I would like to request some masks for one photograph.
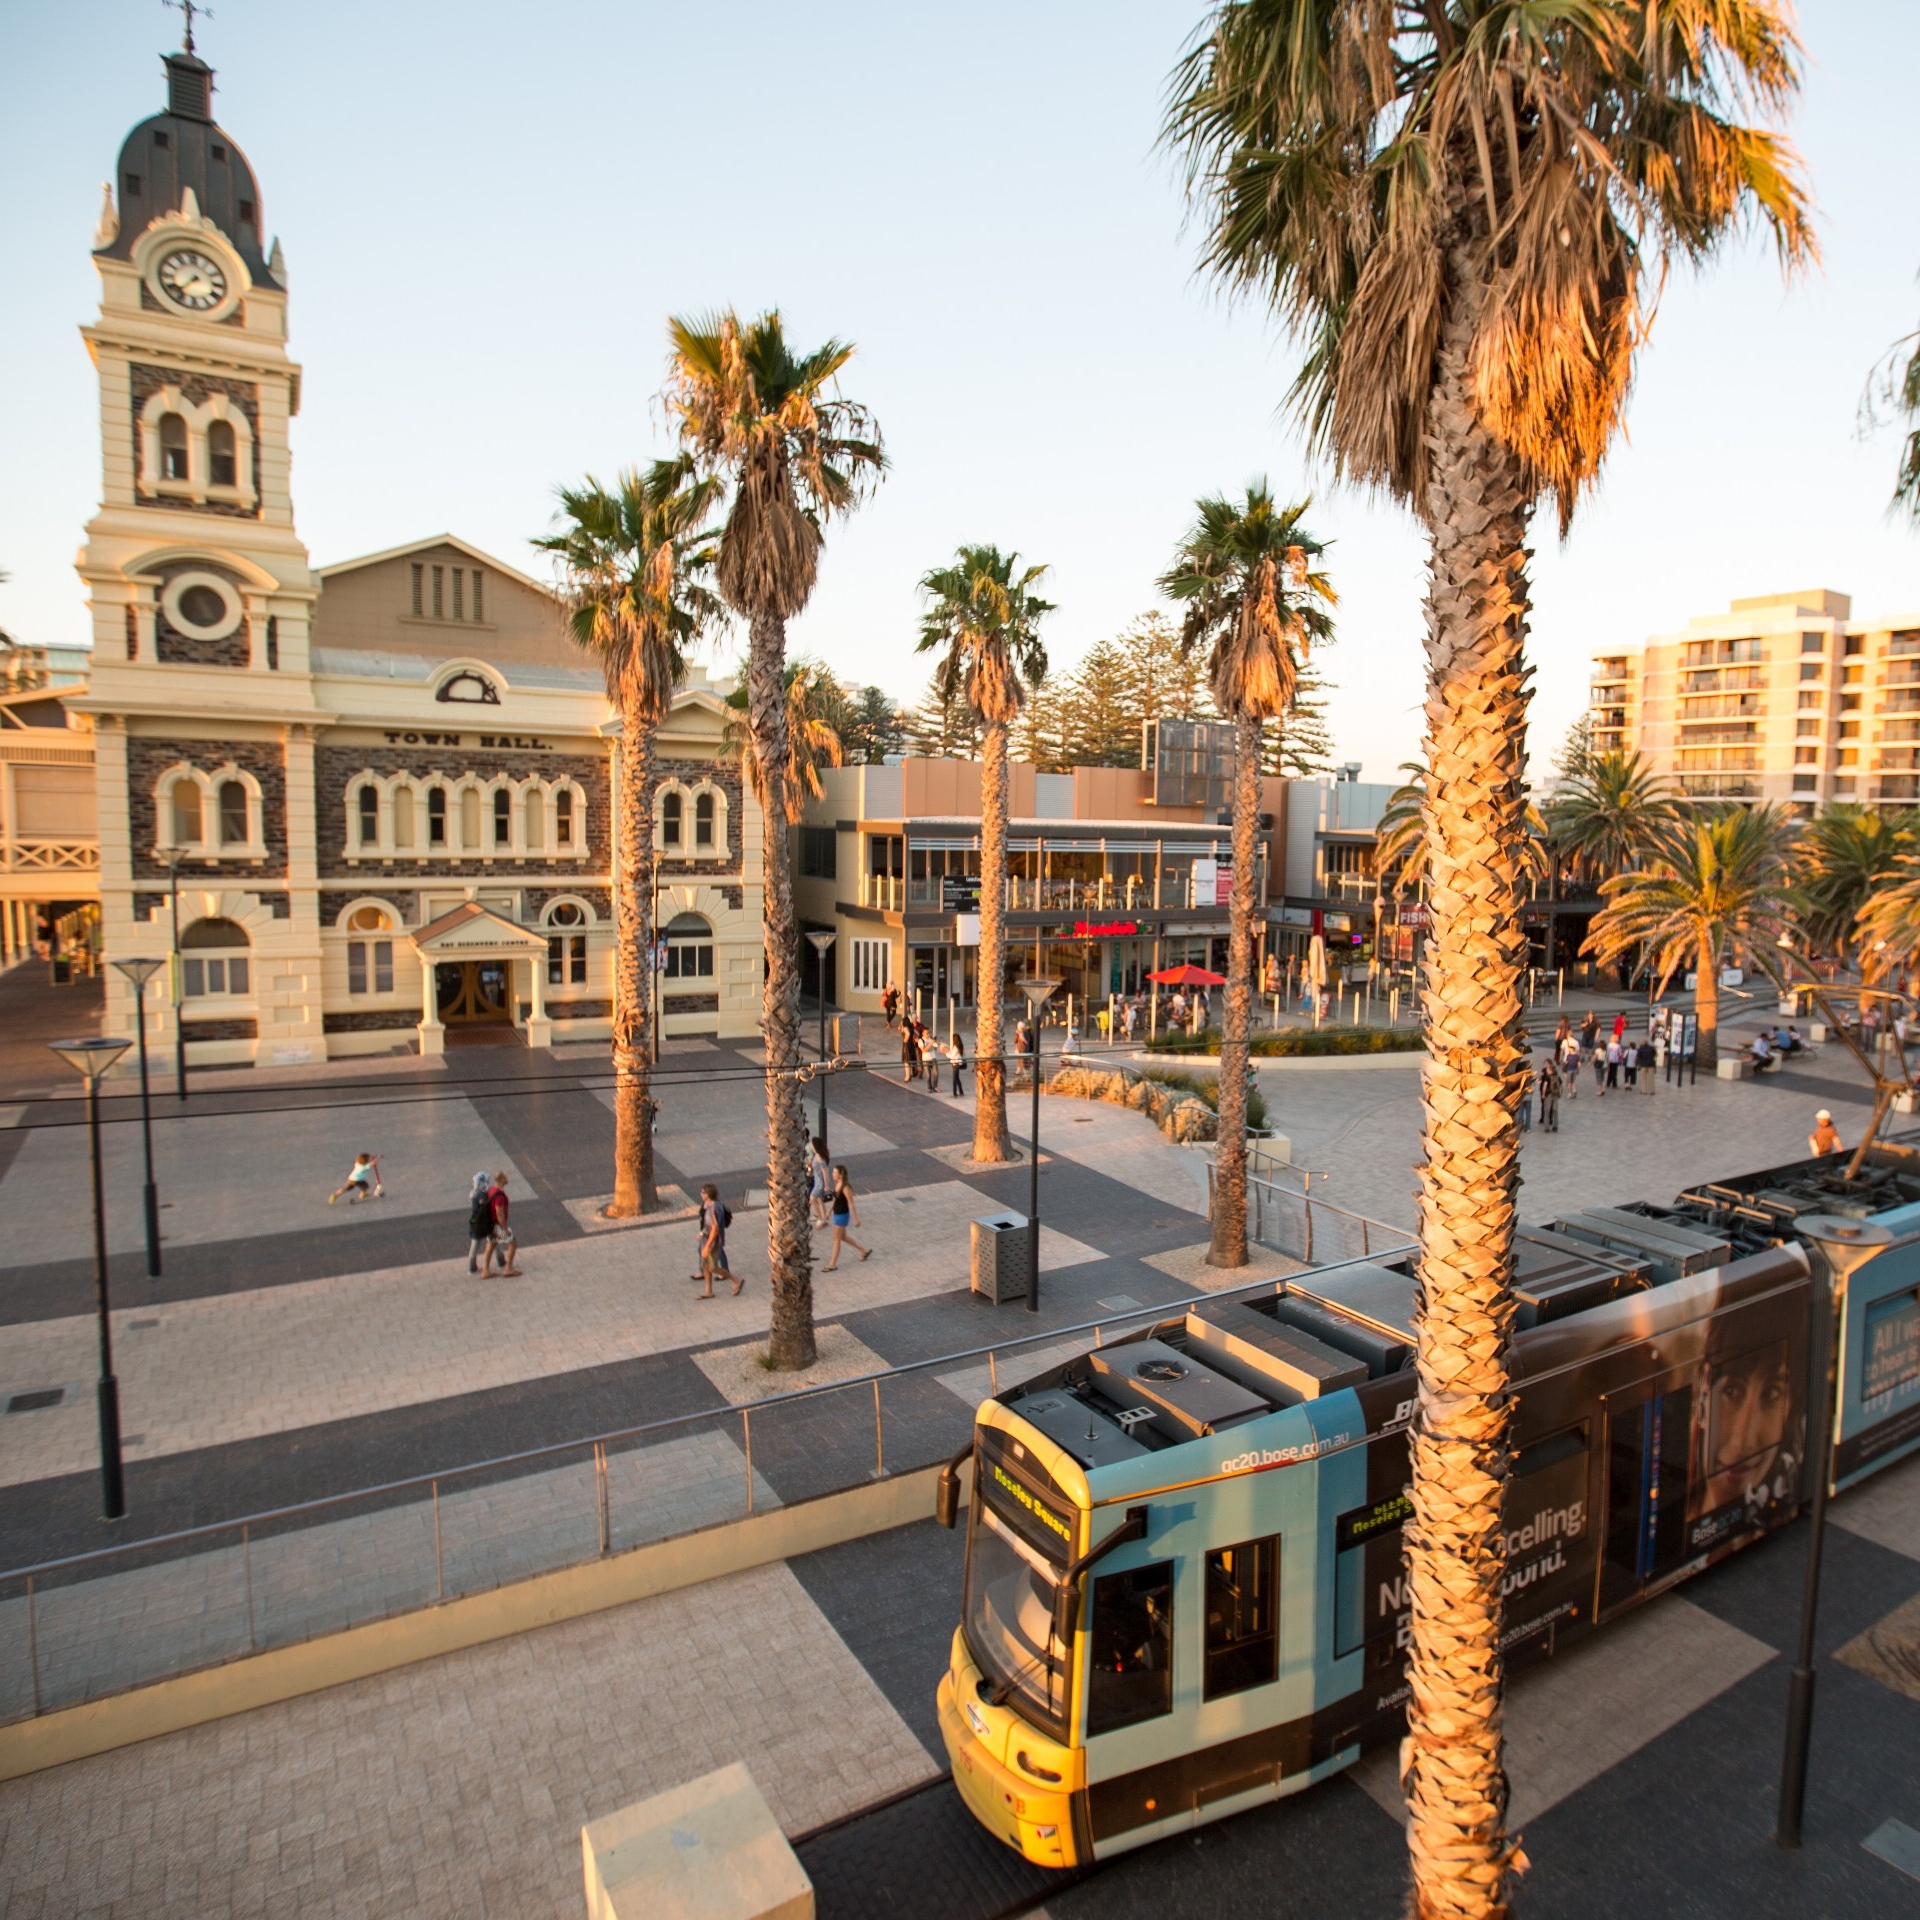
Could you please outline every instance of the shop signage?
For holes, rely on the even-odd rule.
[[[409,731],[385,731],[384,738],[390,744],[459,748],[466,744],[465,737],[457,732]],[[479,748],[497,750],[551,751],[549,743],[533,736],[482,734],[477,737]]]
[[[1137,921],[1123,920],[1107,922],[1077,921],[1074,925],[1074,938],[1106,938],[1132,936],[1140,932]]]
[[[1398,907],[1398,925],[1410,928],[1424,928],[1430,925],[1430,914],[1428,906],[1423,903],[1404,903]]]
[[[947,874],[941,877],[941,904],[943,913],[978,913],[980,905],[980,880],[977,875]]]
[[[959,948],[978,947],[980,943],[981,916],[977,913],[961,912],[954,916],[954,945]]]

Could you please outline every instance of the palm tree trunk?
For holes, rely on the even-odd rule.
[[[1509,1469],[1511,1270],[1519,1153],[1516,1111],[1525,1071],[1521,992],[1524,805],[1526,534],[1530,502],[1515,460],[1479,425],[1472,402],[1469,344],[1478,295],[1477,261],[1456,262],[1430,415],[1428,654],[1428,884],[1432,926],[1425,953],[1423,997],[1429,1025],[1423,1089],[1416,1409],[1411,1432],[1411,1513],[1404,1530],[1410,1600],[1409,1735],[1403,1753],[1414,1914],[1421,1920],[1484,1920],[1507,1913],[1511,1876],[1526,1864],[1506,1829],[1500,1598],[1506,1562],[1502,1506]]]
[[[1236,781],[1231,830],[1232,895],[1230,908],[1229,977],[1224,997],[1217,1107],[1218,1121],[1212,1200],[1212,1230],[1208,1264],[1233,1269],[1247,1264],[1248,1177],[1246,1128],[1254,906],[1253,868],[1260,788],[1261,721],[1244,711],[1236,717]]]
[[[615,1076],[616,1159],[614,1196],[608,1211],[613,1217],[629,1217],[658,1208],[652,1132],[653,1104],[650,1097],[649,988],[652,978],[652,795],[653,727],[635,700],[625,701],[620,744],[619,866],[615,905],[613,1060]]]
[[[1004,720],[989,720],[984,727],[982,769],[980,936],[976,973],[977,1004],[975,1050],[976,1121],[972,1157],[979,1162],[1006,1162],[1013,1158],[1007,1123],[1003,1007],[1008,810],[1009,806],[1008,725]]]
[[[787,846],[788,736],[784,621],[763,613],[752,620],[749,665],[749,731],[764,794],[764,931],[766,966],[763,1023],[767,1057],[768,1166],[768,1235],[771,1293],[769,1361],[776,1370],[810,1367],[816,1356],[813,1319],[811,1238],[806,1192],[807,1141],[803,1089],[794,1072],[799,1062],[799,997],[798,939]]]
[[[1718,972],[1719,942],[1716,931],[1703,931],[1696,966],[1696,1062],[1698,1067],[1712,1073],[1717,1069],[1718,1059],[1717,1037],[1718,1017]]]

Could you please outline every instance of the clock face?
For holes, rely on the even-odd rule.
[[[157,277],[160,290],[174,304],[191,312],[204,312],[218,305],[227,295],[226,273],[215,260],[196,250],[182,249],[167,254],[159,263]]]

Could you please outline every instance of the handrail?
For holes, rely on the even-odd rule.
[[[590,1435],[322,1497],[22,1567],[0,1570],[0,1581],[23,1579],[186,1541],[264,1525],[329,1507],[437,1485],[441,1482],[614,1443],[747,1411],[760,1411],[895,1378],[911,1372],[958,1365],[1038,1342],[1054,1343],[1113,1325],[1171,1313],[1182,1302],[1166,1302],[1067,1326],[1040,1330],[1010,1339],[756,1399],[740,1407],[713,1408]],[[1215,1291],[1210,1298],[1271,1287],[1278,1283],[1270,1277]],[[1325,1264],[1317,1273],[1362,1262],[1357,1257]]]

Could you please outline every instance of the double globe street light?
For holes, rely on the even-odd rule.
[[[1053,977],[1027,976],[1018,981],[1029,1008],[1030,1063],[1032,1083],[1032,1113],[1030,1135],[1030,1191],[1028,1225],[1028,1268],[1027,1309],[1031,1314],[1039,1311],[1039,1221],[1038,1186],[1040,1155],[1039,1140],[1041,1041],[1040,1012],[1062,982]]]
[[[129,1041],[99,1035],[49,1043],[52,1051],[83,1077],[86,1085],[90,1150],[100,1374],[97,1388],[104,1517],[110,1521],[124,1517],[126,1510],[117,1381],[113,1371],[99,1113],[99,1081],[129,1049]]]

